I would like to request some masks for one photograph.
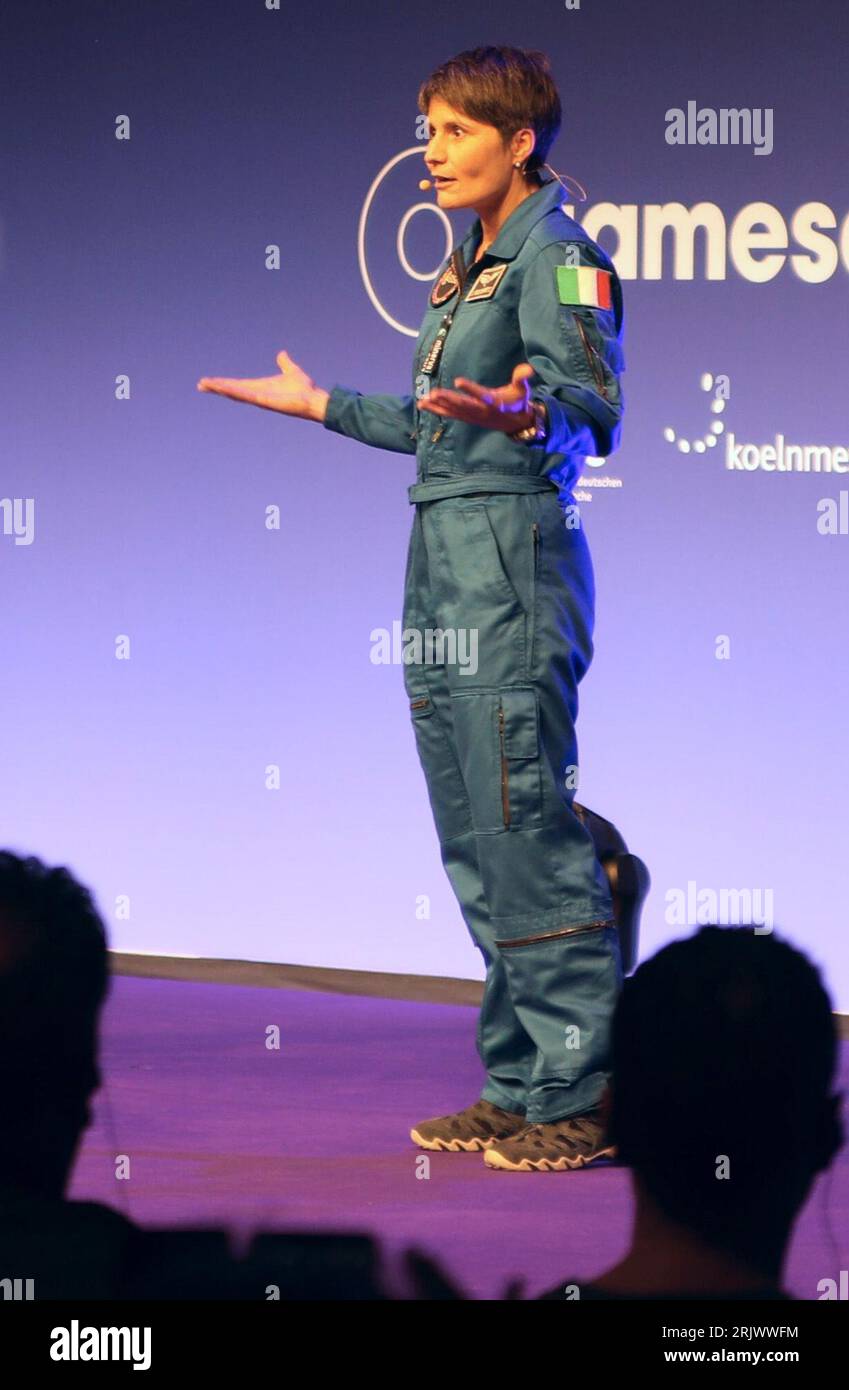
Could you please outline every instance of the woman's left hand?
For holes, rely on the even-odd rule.
[[[496,429],[508,434],[515,433],[532,423],[534,417],[530,405],[531,396],[528,381],[534,374],[534,368],[528,363],[523,363],[514,368],[510,384],[497,388],[486,388],[463,377],[455,377],[454,384],[464,389],[459,391],[436,387],[417,402],[418,407],[439,415],[457,419],[485,428]]]

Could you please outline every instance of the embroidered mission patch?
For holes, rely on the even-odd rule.
[[[460,286],[453,265],[449,265],[439,278],[431,291],[430,302],[434,308],[444,303],[454,295]]]
[[[494,295],[501,280],[508,267],[508,262],[488,268],[481,271],[476,281],[465,297],[465,302],[489,299]]]
[[[580,305],[604,309],[611,309],[611,272],[589,266],[557,266],[555,270],[559,302],[568,305]]]

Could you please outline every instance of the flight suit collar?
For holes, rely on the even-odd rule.
[[[566,192],[558,179],[550,176],[536,192],[521,202],[508,217],[500,229],[495,239],[484,254],[481,261],[489,257],[502,261],[513,259],[518,253],[531,230],[537,222],[565,200]],[[475,247],[480,241],[482,234],[481,220],[477,218],[462,242],[464,264],[468,267]]]

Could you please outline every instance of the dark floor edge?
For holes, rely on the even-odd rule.
[[[356,970],[228,959],[155,955],[109,950],[111,971],[114,975],[316,991],[478,1007],[482,998],[483,982],[458,978]],[[834,1016],[839,1038],[849,1039],[849,1014],[836,1012]]]
[[[111,973],[116,975],[314,991],[480,1007],[484,982],[457,978],[296,965],[243,960],[155,955],[109,950]]]

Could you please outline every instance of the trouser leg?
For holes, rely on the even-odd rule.
[[[550,1121],[585,1110],[597,1102],[609,1077],[609,1027],[622,976],[609,888],[590,836],[572,809],[577,771],[577,686],[591,662],[594,594],[591,562],[583,530],[568,528],[553,494],[495,494],[483,500],[445,499],[422,509],[423,546],[430,563],[431,625],[477,634],[476,670],[446,662],[445,673],[453,715],[453,743],[469,808],[492,937],[515,1013],[536,1047],[526,1111],[529,1120]]]
[[[477,838],[454,743],[453,706],[444,662],[419,662],[405,664],[404,673],[419,758],[424,772],[440,845],[441,858],[467,927],[484,960],[486,975],[476,1034],[477,1051],[487,1074],[481,1097],[506,1110],[525,1113],[531,1076],[536,1062],[537,1046],[524,1028],[511,1001],[504,964],[494,938],[477,855]],[[428,565],[418,508],[410,537],[404,600],[404,631],[423,634],[432,624]]]

